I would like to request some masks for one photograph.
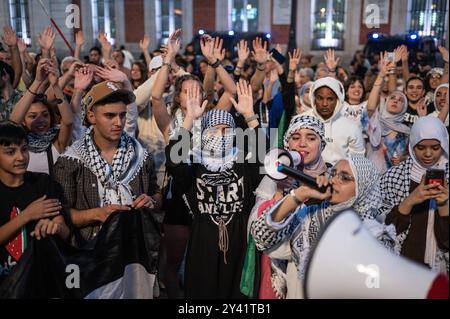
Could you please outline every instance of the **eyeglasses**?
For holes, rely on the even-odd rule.
[[[331,178],[337,176],[339,183],[344,184],[349,183],[356,180],[353,177],[346,173],[341,171],[342,172],[337,172],[337,170],[335,169],[331,169],[328,173]]]

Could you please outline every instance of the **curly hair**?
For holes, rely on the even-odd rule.
[[[179,100],[180,95],[182,90],[182,85],[185,81],[192,80],[196,81],[200,84],[201,90],[201,94],[204,94],[203,86],[202,83],[198,77],[194,75],[190,74],[186,74],[176,78],[174,86],[174,92],[172,105],[170,109],[170,112],[172,116],[174,116],[176,112],[181,106]]]

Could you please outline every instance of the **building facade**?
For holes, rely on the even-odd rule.
[[[75,5],[79,8],[81,24],[86,38],[85,51],[95,44],[95,38],[98,31],[105,31],[113,43],[125,45],[132,52],[139,52],[138,41],[146,34],[150,35],[151,42],[150,49],[155,49],[176,28],[183,27],[183,43],[187,43],[199,32],[217,31],[240,32],[263,32],[274,43],[287,44],[289,39],[291,7],[294,0],[42,0],[44,5],[69,41],[74,47],[74,32],[78,29],[68,27],[67,20]],[[362,48],[369,34],[375,32],[391,34],[407,34],[415,31],[418,35],[431,35],[442,40],[448,46],[448,0],[297,0],[296,17],[296,45],[305,52],[320,55],[325,47],[334,47],[345,60],[349,60],[355,51]],[[39,32],[51,22],[37,0],[5,0],[0,2],[0,26],[12,24],[20,36],[26,39],[35,46]],[[57,36],[56,47],[59,54],[68,54],[68,50],[61,37]]]

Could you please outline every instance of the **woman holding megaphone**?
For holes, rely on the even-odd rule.
[[[303,282],[307,263],[310,257],[311,249],[316,243],[319,233],[326,222],[333,214],[346,209],[353,209],[373,233],[377,233],[377,239],[383,242],[388,248],[395,248],[395,230],[392,226],[387,228],[380,224],[374,219],[378,216],[377,209],[381,203],[381,194],[379,186],[379,175],[376,168],[371,161],[361,155],[351,154],[349,158],[339,161],[331,170],[327,176],[319,176],[316,180],[319,187],[323,186],[327,187],[325,194],[305,185],[298,187],[272,206],[268,207],[262,215],[252,224],[251,231],[258,249],[268,253],[281,246],[288,247],[297,269],[298,287]],[[309,199],[322,200],[320,204],[308,206],[304,204]],[[302,298],[304,293],[300,290],[294,298]]]

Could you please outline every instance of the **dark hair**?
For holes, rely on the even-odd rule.
[[[184,67],[182,68],[186,69],[188,65],[188,62],[180,55],[176,55],[175,60],[176,64],[179,66]]]
[[[89,50],[89,54],[91,51],[97,51],[99,55],[102,55],[101,49],[97,47],[93,47]]]
[[[138,66],[139,69],[141,73],[141,78],[138,80],[139,84],[140,85],[145,82],[148,78],[148,70],[145,64],[141,62],[137,61],[137,62],[132,63],[132,68],[134,65]]]
[[[112,52],[116,52],[121,54],[119,55],[123,56],[121,57],[125,59],[125,54],[120,50],[115,50]]]
[[[201,93],[203,94],[203,87],[202,83],[198,77],[194,75],[190,74],[186,74],[179,77],[175,80],[173,100],[171,110],[171,115],[175,115],[176,109],[180,108],[179,97],[181,93],[182,87],[182,85],[185,81],[190,80],[198,81],[200,85],[201,89]]]
[[[405,90],[406,90],[410,82],[414,80],[418,80],[422,83],[424,90],[425,88],[425,84],[422,78],[415,76],[416,77],[412,77],[407,80],[405,86]]]
[[[125,50],[125,48],[126,50],[125,45],[121,45],[120,48],[120,50]]]
[[[361,85],[363,89],[363,93],[360,100],[360,103],[364,101],[366,94],[366,90],[364,84],[364,82],[362,78],[358,76],[351,76],[346,82],[344,85],[345,97],[345,101],[349,103],[348,92],[349,87],[353,84],[357,82],[359,82]]]
[[[13,84],[15,76],[15,74],[14,70],[11,66],[6,63],[2,61],[0,61],[0,76],[3,76],[5,73],[9,75],[9,80],[10,84]]]
[[[20,125],[8,120],[0,121],[0,145],[6,146],[15,145],[20,145],[24,141],[26,141],[27,134],[24,128]]]
[[[437,74],[436,73],[432,73],[430,71],[426,76],[424,83],[424,87],[426,92],[432,91],[433,90],[430,85],[430,80],[433,74]],[[442,75],[440,75],[440,76],[442,80]]]
[[[51,127],[55,126],[56,122],[56,116],[58,112],[57,110],[58,110],[56,102],[51,101],[53,102],[48,101],[47,96],[44,94],[39,94],[34,97],[32,104],[37,103],[42,103],[48,110],[50,117],[50,127]]]

